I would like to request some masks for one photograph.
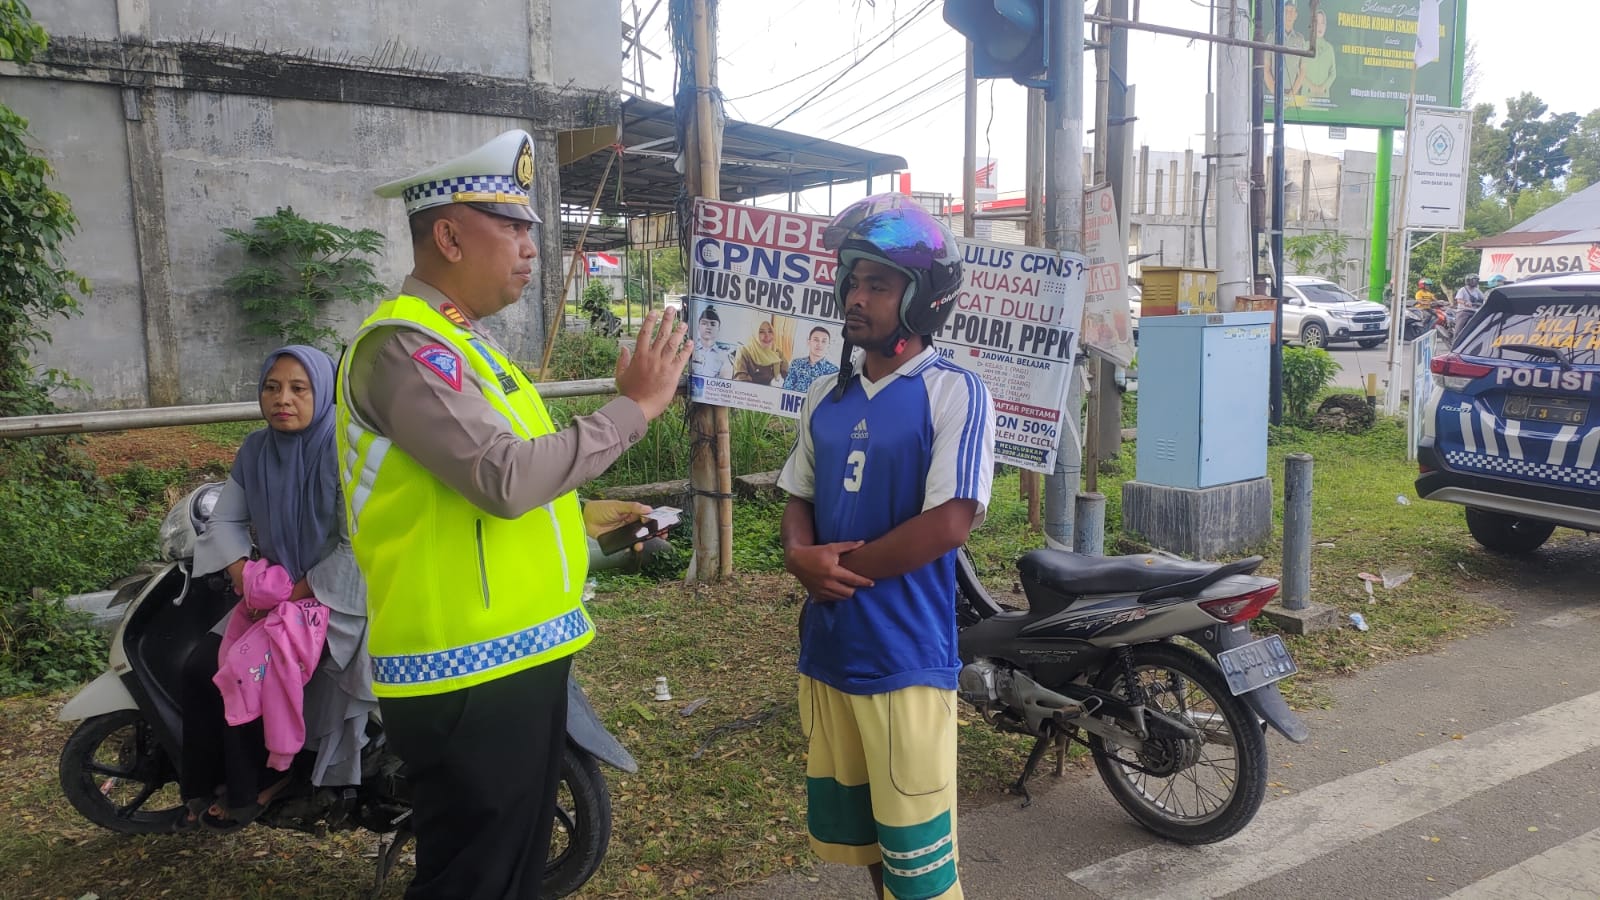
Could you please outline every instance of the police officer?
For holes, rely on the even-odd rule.
[[[368,580],[369,646],[386,737],[404,762],[413,800],[418,863],[407,897],[537,898],[550,840],[565,737],[566,684],[571,656],[594,637],[594,627],[580,601],[588,565],[586,538],[636,518],[635,506],[594,502],[581,508],[574,489],[604,471],[670,403],[693,348],[673,314],[646,316],[633,355],[623,350],[616,375],[620,397],[557,431],[532,384],[482,328],[481,320],[518,301],[534,274],[533,145],[525,131],[509,131],[466,155],[377,188],[378,196],[404,199],[413,241],[414,269],[398,294],[369,315],[344,357],[338,410],[341,474],[354,552]]]

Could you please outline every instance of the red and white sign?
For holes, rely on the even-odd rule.
[[[996,171],[997,167],[997,160],[991,159],[977,166],[975,173],[975,187],[982,189],[993,189],[997,187]]]
[[[1479,277],[1484,279],[1500,274],[1510,281],[1518,281],[1531,276],[1600,270],[1600,243],[1582,243],[1576,244],[1489,248],[1482,250]]]

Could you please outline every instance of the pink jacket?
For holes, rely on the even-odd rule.
[[[303,689],[318,664],[325,642],[328,623],[327,609],[313,598],[289,602],[294,583],[285,569],[262,560],[251,560],[244,566],[243,599],[236,605],[228,621],[219,652],[219,670],[212,680],[223,696],[227,724],[235,726],[262,718],[270,768],[285,771],[304,744]],[[250,612],[266,610],[266,617],[252,622]]]

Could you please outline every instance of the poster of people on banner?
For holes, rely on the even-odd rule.
[[[797,417],[811,381],[838,371],[843,314],[834,297],[836,257],[822,245],[827,218],[704,200],[697,202],[690,256],[689,324],[696,346],[691,364],[690,395],[693,401]],[[1083,255],[963,239],[963,282],[952,317],[934,340],[941,355],[983,378],[995,401],[996,459],[1040,472],[1052,471],[1062,428],[1061,411],[1080,335],[1088,267]]]

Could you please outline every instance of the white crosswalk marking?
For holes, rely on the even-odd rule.
[[[1542,900],[1594,900],[1600,893],[1600,828],[1580,836],[1452,894],[1444,900],[1526,900],[1533,897]]]
[[[1076,870],[1069,878],[1103,897],[1132,898],[1213,897],[1228,894],[1388,829],[1439,810],[1477,794],[1600,745],[1600,693],[1594,693],[1514,719],[1384,765],[1325,783],[1295,796],[1265,804],[1253,823],[1242,834],[1220,843],[1199,847],[1155,844]]]

